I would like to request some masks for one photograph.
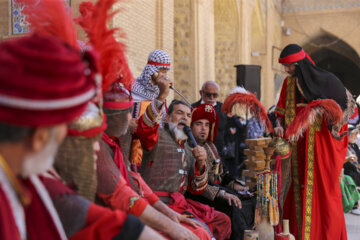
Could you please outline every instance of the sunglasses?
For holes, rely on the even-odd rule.
[[[218,97],[218,93],[213,93],[202,91],[203,95],[204,93],[206,97],[211,98],[211,97],[216,98]]]

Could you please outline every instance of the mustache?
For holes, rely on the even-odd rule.
[[[180,120],[177,124],[177,125],[182,124],[186,126],[188,126],[187,121],[183,120]]]

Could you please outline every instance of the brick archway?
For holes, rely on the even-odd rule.
[[[311,41],[312,44],[308,44],[304,45],[305,52],[308,52],[317,65],[322,68],[333,73],[342,81],[345,86],[354,96],[358,96],[360,93],[360,57],[353,48],[343,41],[329,34],[325,34],[316,38]]]

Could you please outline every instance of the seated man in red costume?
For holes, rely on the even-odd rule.
[[[0,239],[68,239],[63,226],[46,189],[47,179],[36,176],[51,167],[58,147],[66,133],[66,124],[80,115],[95,94],[95,82],[93,77],[85,75],[86,71],[95,73],[95,69],[86,65],[84,61],[92,64],[91,52],[85,59],[81,58],[80,52],[66,44],[58,38],[36,34],[0,43],[0,62],[4,67],[0,73],[0,87],[1,97],[0,106],[0,202]],[[94,238],[99,231],[108,239],[117,236],[126,222],[139,227],[137,231],[142,232],[143,226],[136,218],[128,217],[125,212],[113,212],[93,204],[88,206],[87,220],[94,219],[98,222],[84,221],[80,229],[89,230]],[[64,189],[68,190],[61,182],[50,180],[54,190]],[[71,214],[80,213],[78,209]],[[55,54],[56,58],[51,57]]]
[[[107,120],[107,127],[100,143],[100,152],[98,153],[97,168],[97,201],[114,209],[119,209],[137,216],[147,224],[155,229],[164,233],[172,239],[198,239],[190,230],[194,231],[200,238],[206,238],[207,233],[197,223],[178,214],[159,201],[159,199],[144,182],[140,176],[130,171],[128,163],[123,157],[122,151],[118,144],[118,138],[126,133],[129,126],[133,101],[130,92],[133,77],[130,70],[121,44],[116,41],[112,35],[106,28],[105,24],[100,27],[98,22],[108,18],[103,18],[111,6],[111,4],[106,4],[101,0],[95,6],[90,2],[83,2],[80,6],[80,12],[83,14],[77,20],[85,30],[92,45],[100,54],[100,69],[102,70],[103,82],[103,103],[104,110]],[[95,24],[98,29],[104,29],[105,34],[100,34],[100,31],[93,32]],[[103,41],[103,36],[107,36],[107,40]],[[179,224],[179,222],[185,223],[185,227]],[[85,184],[84,178],[80,183]]]
[[[292,169],[292,182],[284,204],[283,218],[290,219],[290,232],[299,239],[346,239],[346,232],[344,216],[342,210],[340,185],[338,179],[345,159],[348,141],[347,132],[347,121],[353,113],[355,104],[351,95],[345,88],[340,80],[333,74],[317,67],[301,47],[295,44],[288,44],[280,54],[279,63],[283,64],[285,70],[289,75],[284,81],[275,111],[277,115],[277,126],[274,133],[282,135],[286,129],[285,137],[292,141],[291,165]]]
[[[194,194],[202,194],[210,199],[214,193],[208,188],[206,163],[206,152],[203,147],[197,146],[191,149],[186,142],[187,137],[184,132],[183,128],[190,125],[191,119],[191,107],[185,103],[181,101],[174,100],[168,108],[168,113],[165,118],[166,122],[164,128],[159,128],[159,123],[162,117],[164,110],[164,102],[169,92],[169,87],[172,83],[165,78],[158,79],[159,94],[147,108],[144,114],[139,120],[138,127],[136,133],[140,140],[144,151],[140,172],[142,176],[147,183],[160,198],[173,209],[180,213],[188,213],[192,214],[199,219],[209,225],[216,239],[225,239],[230,237],[231,231],[231,225],[230,220],[225,214],[218,212],[206,205],[190,200],[186,200],[183,195],[186,190],[190,191]]]
[[[219,154],[214,143],[217,134],[218,116],[214,107],[209,104],[201,104],[194,108],[192,112],[192,116],[191,129],[197,144],[205,148],[207,155],[206,163],[208,171],[209,187],[213,189],[214,194],[212,199],[207,199],[200,195],[194,195],[187,192],[185,196],[205,204],[212,206],[217,210],[226,213],[231,219],[232,230],[231,239],[243,239],[244,235],[244,230],[253,228],[254,222],[254,216],[256,204],[256,199],[255,197],[248,199],[240,195],[238,191],[243,188],[237,181],[224,173]],[[242,201],[238,199],[242,197]]]
[[[87,51],[81,54],[76,41],[76,32],[72,24],[72,18],[69,11],[65,9],[63,0],[45,0],[34,5],[27,1],[28,20],[36,34],[26,37],[6,42],[0,44],[0,62],[7,65],[0,73],[0,88],[2,93],[0,121],[0,153],[4,158],[0,157],[0,197],[3,204],[0,213],[0,239],[66,239],[70,237],[74,239],[100,239],[121,238],[132,232],[132,238],[149,239],[160,236],[142,223],[136,218],[120,211],[113,211],[96,205],[69,190],[60,180],[53,177],[37,176],[51,167],[58,147],[66,135],[66,124],[79,116],[88,105],[89,100],[93,100],[98,90],[96,55],[91,51]],[[76,226],[71,231],[67,231],[74,222]],[[47,31],[48,27],[57,31]],[[66,29],[66,34],[58,33]]]

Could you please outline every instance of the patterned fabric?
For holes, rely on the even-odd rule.
[[[150,53],[148,58],[148,62],[139,78],[137,78],[136,82],[132,88],[132,92],[134,95],[134,100],[151,100],[158,96],[159,90],[157,86],[152,84],[151,80],[151,76],[156,72],[164,68],[170,70],[170,66],[171,60],[167,53],[163,51],[158,49]],[[159,64],[161,65],[154,65]]]
[[[255,139],[264,135],[264,131],[263,128],[259,122],[254,118],[250,118],[248,121],[248,138],[251,139]]]
[[[207,184],[207,171],[203,174],[199,176],[193,172],[197,169],[194,169],[195,161],[187,144],[183,149],[174,139],[174,138],[168,129],[160,128],[158,134],[157,140],[149,152],[146,148],[144,152],[140,173],[152,190],[166,192],[179,192],[184,193],[188,187],[194,187],[193,191],[197,191],[197,188],[203,189]]]
[[[342,180],[340,184],[342,196],[342,200],[343,208],[344,212],[346,213],[353,209],[354,206],[357,201],[360,200],[360,195],[358,191],[356,189],[356,185],[354,181],[350,176],[346,175],[344,175],[344,177]]]

